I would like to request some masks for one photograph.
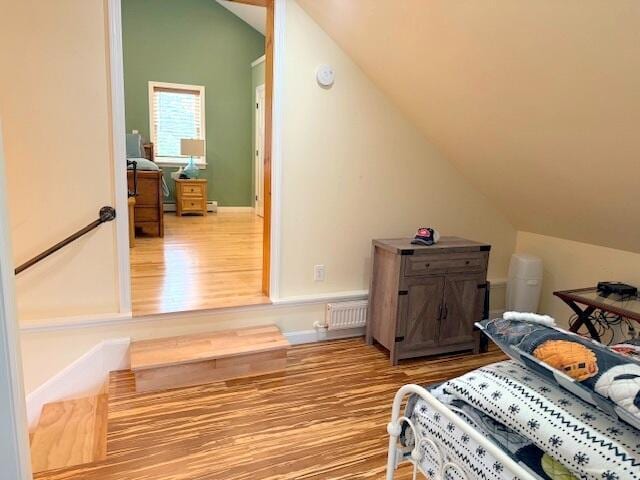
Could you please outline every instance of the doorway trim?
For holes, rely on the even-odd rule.
[[[17,316],[13,258],[8,217],[9,211],[6,196],[5,181],[6,183],[4,152],[2,138],[2,126],[0,121],[0,360],[0,403],[3,407],[0,411],[0,436],[2,469],[12,478],[20,480],[31,480],[32,476],[29,441],[26,414],[26,406],[22,373],[22,364],[20,348],[20,335]]]
[[[267,26],[265,38],[265,124],[264,180],[264,211],[262,289],[264,294],[275,302],[279,297],[281,201],[280,197],[281,169],[281,144],[285,25],[286,0],[231,0],[236,2],[265,7],[267,11]],[[125,135],[126,131],[125,118],[123,52],[121,0],[107,0],[110,84],[111,98],[111,125],[115,205],[117,213],[115,230],[118,264],[119,313],[130,316],[132,312],[130,267],[128,229],[127,182],[126,171],[122,166],[126,153]]]
[[[254,174],[254,195],[255,199],[254,203],[255,212],[259,217],[264,217],[264,133],[265,129],[264,120],[265,96],[265,83],[258,85],[255,89],[255,97],[256,109],[254,112],[255,122],[254,137],[255,141]]]

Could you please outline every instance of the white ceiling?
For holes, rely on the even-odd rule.
[[[627,250],[640,253],[640,0],[497,0],[489,1],[458,0],[297,0],[300,5],[326,30],[390,99],[394,101],[436,147],[521,230]]]
[[[266,8],[262,7],[249,5],[225,0],[215,0],[221,5],[236,15],[256,30],[265,35],[266,27]]]

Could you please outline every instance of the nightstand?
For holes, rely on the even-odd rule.
[[[207,179],[175,179],[176,209],[176,214],[179,216],[186,214],[194,214],[207,215]]]

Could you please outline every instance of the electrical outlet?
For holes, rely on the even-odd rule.
[[[320,282],[325,280],[325,266],[323,265],[315,265],[314,268],[314,281],[316,281]]]

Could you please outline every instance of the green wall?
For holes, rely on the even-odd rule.
[[[254,93],[251,63],[264,53],[264,36],[213,0],[122,0],[126,126],[127,131],[138,130],[144,137],[149,138],[148,81],[205,85],[205,102],[207,153],[207,168],[200,171],[200,176],[209,180],[209,200],[216,200],[220,206],[253,206],[253,99]],[[173,182],[168,175],[176,168],[163,168],[172,196],[167,201],[173,201]]]

